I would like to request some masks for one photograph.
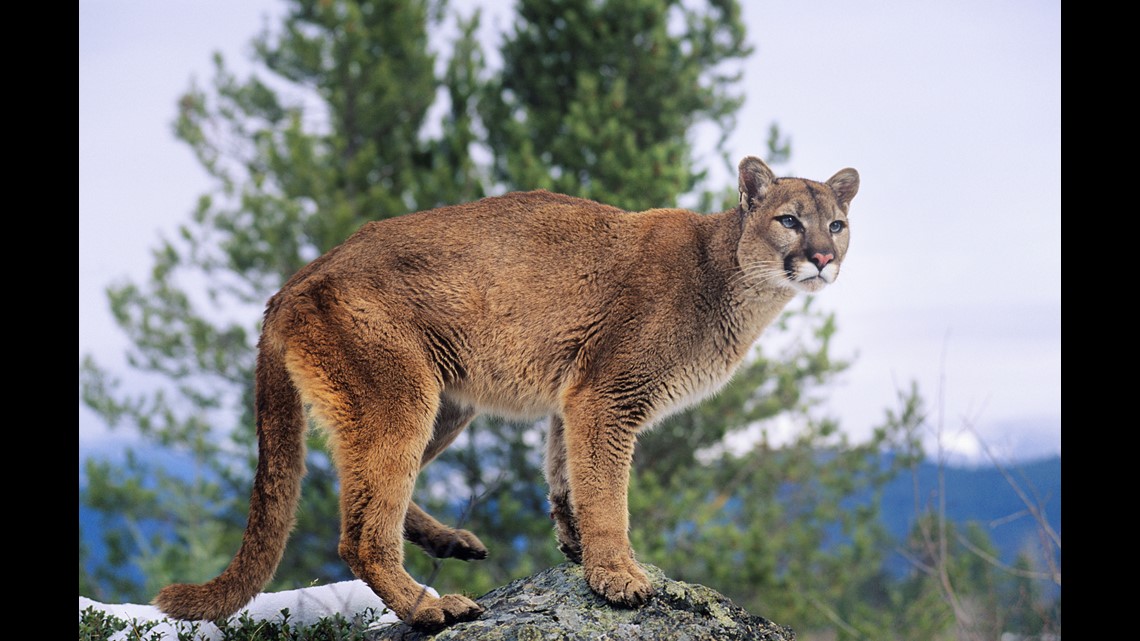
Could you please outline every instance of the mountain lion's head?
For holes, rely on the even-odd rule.
[[[808,293],[817,292],[836,279],[849,244],[848,213],[849,205],[859,188],[859,173],[853,168],[842,169],[824,183],[798,178],[778,178],[758,157],[743,158],[739,166],[740,211],[743,217],[743,230],[737,254],[740,267],[750,287],[776,286]]]

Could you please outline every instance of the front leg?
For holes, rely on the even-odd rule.
[[[644,604],[654,591],[646,575],[634,559],[628,536],[628,485],[637,430],[640,425],[637,414],[614,407],[603,398],[582,395],[567,401],[563,415],[571,501],[580,541],[582,561],[590,588],[613,603],[635,607]]]
[[[582,564],[580,537],[571,501],[570,483],[567,467],[567,453],[564,434],[564,423],[560,416],[551,416],[550,430],[548,431],[544,470],[549,490],[550,516],[554,523],[559,549],[569,561]]]

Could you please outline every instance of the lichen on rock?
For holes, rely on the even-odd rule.
[[[373,641],[567,641],[624,640],[697,641],[795,641],[795,631],[747,612],[710,588],[669,579],[658,567],[642,564],[657,591],[650,601],[641,608],[628,608],[611,605],[587,587],[581,566],[565,563],[534,575],[520,579],[492,591],[477,600],[486,610],[477,620],[457,624],[434,634],[423,633],[400,623],[374,632]]]

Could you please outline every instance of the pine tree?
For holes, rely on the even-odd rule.
[[[341,241],[366,221],[483,195],[481,178],[470,157],[472,80],[480,66],[473,20],[459,20],[461,33],[442,82],[435,77],[435,55],[429,50],[429,28],[442,19],[441,7],[425,0],[339,1],[290,0],[282,24],[253,41],[259,73],[239,81],[218,55],[210,88],[193,87],[179,100],[174,134],[189,145],[217,187],[201,197],[188,223],[155,250],[152,276],[146,284],[120,283],[107,291],[115,319],[132,341],[128,364],[161,383],[152,391],[125,393],[117,379],[87,358],[80,370],[83,399],[112,426],[126,426],[163,453],[120,469],[106,461],[89,461],[85,503],[126,520],[109,529],[112,565],[143,563],[148,575],[145,587],[121,571],[110,597],[148,599],[162,582],[207,580],[223,567],[240,540],[256,453],[252,414],[253,347],[261,305],[291,273]],[[334,472],[318,436],[313,434],[298,524],[273,586],[280,588],[350,577],[335,553],[339,527]],[[424,137],[429,112],[441,89],[451,102],[435,137]],[[170,470],[171,461],[184,461],[191,471]]]
[[[519,0],[517,22],[502,48],[503,71],[489,83],[482,110],[493,155],[494,178],[510,186],[539,187],[588,198],[632,210],[675,205],[677,197],[694,192],[706,174],[693,157],[693,132],[698,124],[712,125],[723,143],[734,127],[734,115],[744,100],[737,87],[741,72],[733,63],[751,55],[737,1],[681,2],[677,0]]]

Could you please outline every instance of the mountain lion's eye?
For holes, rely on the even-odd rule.
[[[775,219],[782,224],[786,228],[793,229],[797,228],[799,224],[797,219],[793,216],[789,215],[785,215]]]
[[[845,225],[842,221],[837,221],[830,222],[829,229],[833,233],[838,233],[844,229]]]

